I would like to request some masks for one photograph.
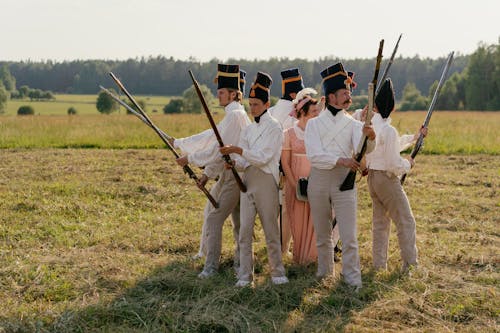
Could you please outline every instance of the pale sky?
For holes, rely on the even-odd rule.
[[[480,41],[490,44],[498,42],[500,35],[500,0],[419,0],[415,1],[393,0],[380,1],[364,0],[341,1],[329,0],[254,0],[250,1],[222,0],[217,1],[185,0],[0,0],[0,29],[1,33],[0,61],[102,59],[120,60],[137,57],[164,56],[186,61],[190,56],[203,62],[215,58],[223,61],[229,58],[260,59],[279,57],[316,59],[326,56],[335,56],[346,59],[375,57],[380,39],[385,38],[384,57],[389,57],[399,34],[404,33],[397,54],[406,57],[418,56],[434,58],[444,57],[451,51],[467,54],[473,53]]]

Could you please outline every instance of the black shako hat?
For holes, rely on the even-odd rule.
[[[340,62],[333,65],[324,70],[320,73],[322,78],[322,83],[325,96],[326,95],[333,93],[340,89],[351,89],[352,79],[348,75],[343,66]]]
[[[250,89],[249,98],[257,98],[261,100],[265,103],[269,101],[270,95],[270,90],[269,88],[272,83],[272,79],[268,73],[258,72],[255,80]]]
[[[282,99],[290,100],[294,99],[289,95],[292,93],[297,93],[301,90],[305,88],[303,82],[302,77],[299,72],[298,68],[292,68],[282,71],[281,70],[282,84]]]
[[[392,82],[390,78],[387,78],[383,83],[375,99],[375,104],[382,118],[387,118],[390,114],[394,108],[395,104],[395,100],[394,96],[395,96]]]
[[[218,64],[218,69],[217,74],[214,80],[214,83],[217,83],[217,89],[227,88],[229,89],[240,90],[240,74],[239,65],[234,65]]]
[[[240,80],[239,82],[240,86],[240,90],[244,96],[245,82],[246,84],[245,77],[247,73],[243,70],[241,68],[239,73],[240,75]]]

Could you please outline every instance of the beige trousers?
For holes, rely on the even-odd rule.
[[[235,256],[235,266],[238,267],[239,255],[239,248],[238,244],[240,223],[238,206],[240,195],[240,190],[233,175],[231,170],[224,170],[219,179],[210,191],[212,195],[219,204],[219,208],[215,208],[209,201],[205,207],[205,218],[202,233],[202,240],[206,249],[206,257],[204,270],[208,272],[216,271],[219,266],[220,258],[222,247],[222,228],[225,221],[230,214],[232,215],[233,229],[233,235],[236,243]]]
[[[244,179],[248,191],[240,194],[240,215],[241,219],[239,243],[240,245],[240,261],[239,280],[252,281],[254,272],[253,261],[253,233],[256,216],[258,214],[261,221],[265,236],[268,255],[272,278],[286,275],[282,261],[279,230],[277,221],[279,205],[278,198],[278,187],[272,175],[266,173],[254,166],[250,166],[245,170]]]
[[[372,228],[373,246],[372,251],[374,268],[379,269],[387,269],[389,239],[391,223],[391,218],[396,226],[401,258],[403,261],[403,269],[405,269],[410,265],[417,265],[416,224],[405,192],[400,183],[400,179],[394,175],[385,171],[373,170],[369,170],[368,177],[368,185],[373,204],[373,217]]]
[[[341,167],[336,167],[328,170],[318,169],[313,167],[309,176],[308,189],[308,197],[311,208],[312,217],[316,233],[318,253],[318,262],[317,277],[323,277],[333,274],[334,270],[334,249],[335,245],[332,238],[332,210],[334,209],[339,230],[340,238],[342,242],[342,273],[343,277],[348,284],[356,286],[361,286],[361,276],[357,237],[356,215],[357,197],[356,187],[351,190],[341,192],[339,188],[348,173],[348,169]]]

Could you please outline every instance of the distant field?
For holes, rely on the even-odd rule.
[[[57,94],[55,101],[30,101],[29,99],[18,101],[20,100],[9,100],[7,104],[6,115],[16,115],[19,107],[25,105],[29,105],[33,107],[36,115],[66,115],[69,107],[75,107],[79,115],[99,114],[96,108],[97,95]],[[162,112],[163,107],[168,103],[172,97],[160,96],[133,96],[138,100],[144,100],[146,103],[146,111],[151,112],[155,111]],[[124,108],[120,108],[120,113],[125,113]]]
[[[0,148],[90,148],[161,148],[165,146],[154,132],[133,115],[125,115],[123,110],[121,114],[103,115],[97,113],[73,116],[64,115],[42,116],[0,116]],[[499,155],[500,151],[500,112],[464,112],[436,111],[430,123],[430,131],[422,152],[426,154],[471,154],[482,153]],[[160,113],[151,115],[154,122],[163,130],[175,137],[184,137],[209,128],[209,122],[204,114],[165,115]],[[396,112],[393,116],[393,125],[398,128],[401,133],[415,133],[425,118],[425,112]],[[215,117],[216,121],[223,117],[219,109],[212,109],[220,112]]]

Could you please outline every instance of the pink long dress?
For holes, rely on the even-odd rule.
[[[317,261],[317,255],[316,238],[313,225],[311,212],[309,203],[297,200],[296,197],[295,189],[290,186],[285,186],[285,200],[287,211],[287,217],[290,222],[293,244],[293,261],[298,264],[307,264]],[[299,177],[308,177],[310,172],[311,167],[306,155],[304,141],[304,131],[296,125],[288,129],[284,133],[284,139],[283,150],[291,150],[290,166],[295,177],[295,183],[296,185]]]

